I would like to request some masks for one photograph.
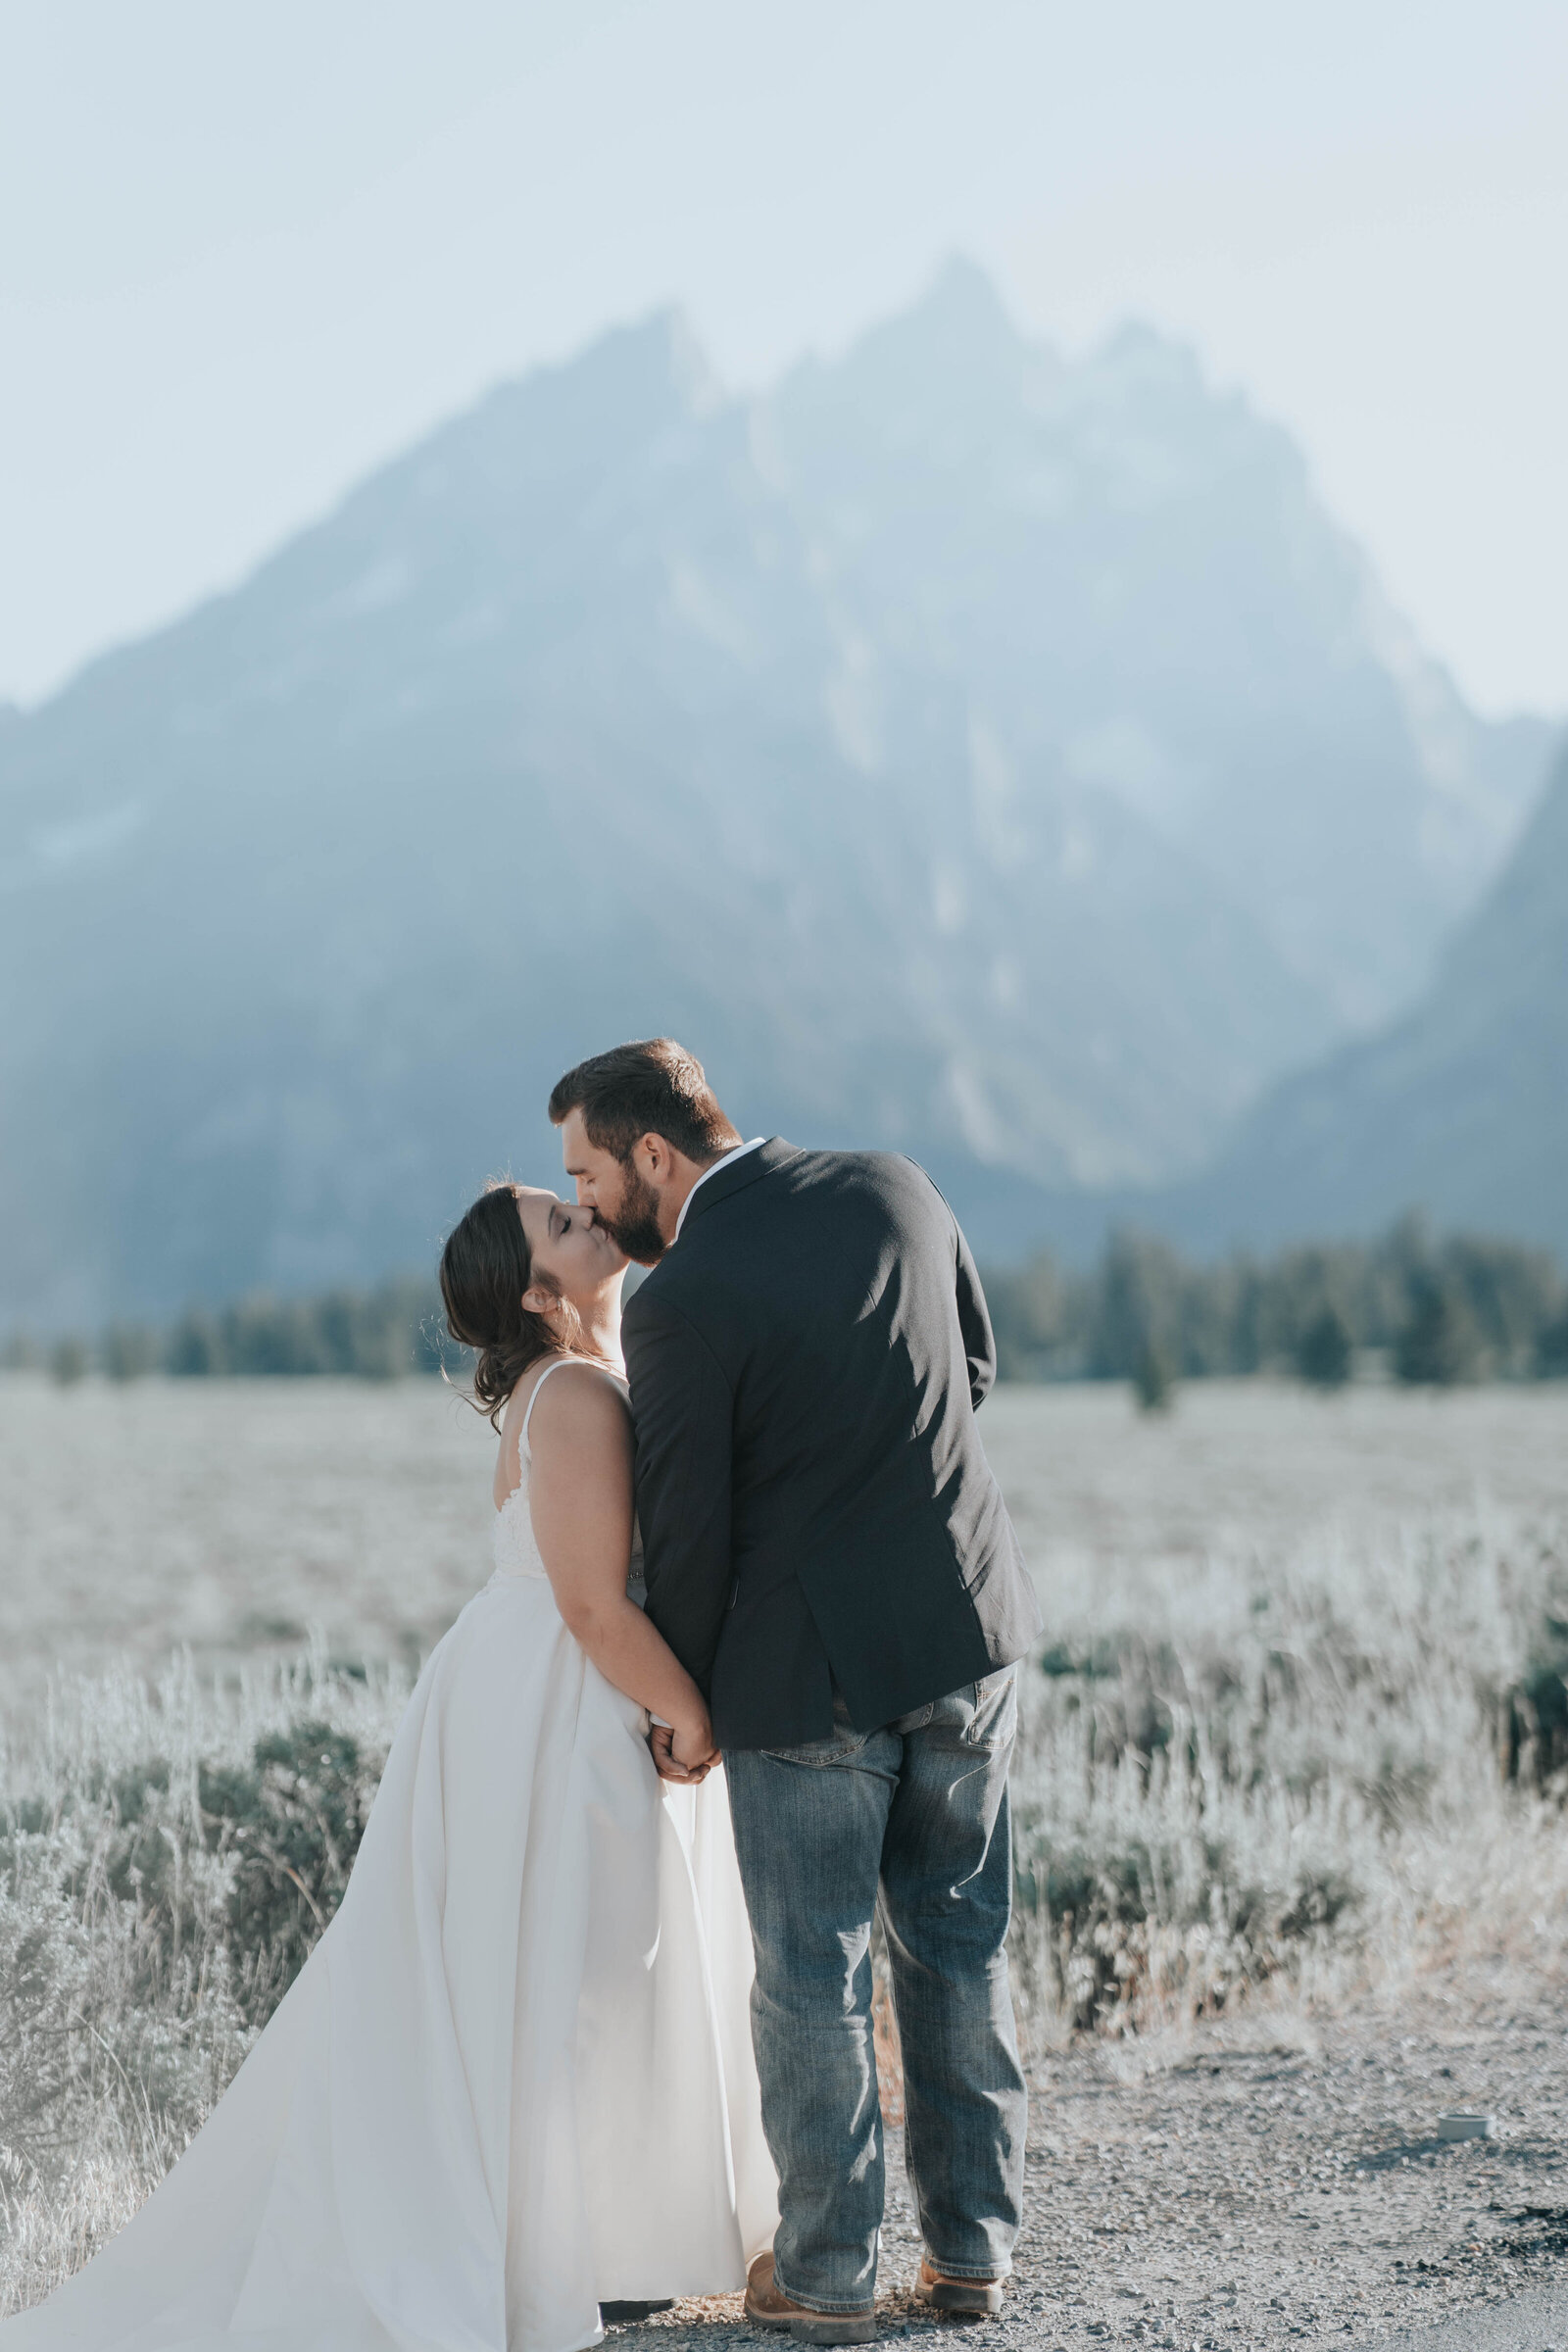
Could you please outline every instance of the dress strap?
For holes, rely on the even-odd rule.
[[[531,1461],[531,1451],[528,1441],[532,1414],[540,1393],[551,1376],[564,1366],[575,1364],[593,1364],[593,1359],[584,1356],[563,1355],[552,1361],[540,1375],[534,1386],[526,1407],[519,1437],[519,1454],[522,1459]],[[594,1368],[607,1369],[611,1367],[597,1366]]]

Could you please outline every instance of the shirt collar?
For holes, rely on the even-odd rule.
[[[765,1141],[765,1137],[759,1136],[731,1150],[710,1165],[692,1188],[681,1207],[670,1247],[678,1240],[688,1211],[697,1193],[709,1179],[737,1160],[760,1149]]]

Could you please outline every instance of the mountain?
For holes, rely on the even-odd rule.
[[[1545,1244],[1568,1257],[1568,751],[1564,747],[1543,801],[1501,878],[1445,955],[1436,980],[1416,1010],[1375,1038],[1353,1044],[1269,1093],[1213,1170],[1178,1195],[1167,1222],[1203,1243],[1373,1230],[1415,1204],[1445,1227],[1502,1231]]]
[[[86,668],[60,696],[0,727],[0,1318],[60,1322],[270,1284],[286,1290],[420,1263],[488,1170],[554,1164],[539,1105],[561,1067],[609,1039],[668,1029],[697,1047],[742,1125],[916,1151],[997,1246],[1023,1237],[1042,1189],[1158,1183],[1197,1168],[1268,1082],[1416,988],[1437,942],[1502,858],[1527,802],[1538,732],[1477,722],[1382,616],[1360,562],[1319,511],[1293,446],[1165,342],[1131,333],[1077,367],[1019,337],[979,273],[957,265],[911,313],[754,401],[725,398],[677,317],[660,316],[495,393],[362,486],[233,593]]]
[[[982,273],[956,263],[918,310],[867,335],[837,367],[800,368],[765,409],[769,448],[811,532],[815,562],[852,632],[855,656],[836,685],[848,757],[904,757],[919,705],[910,685],[937,667],[962,677],[972,708],[1017,767],[1120,803],[1249,910],[1286,961],[1350,1028],[1376,1025],[1419,993],[1438,947],[1497,868],[1540,784],[1550,736],[1539,720],[1490,725],[1476,718],[1387,605],[1362,555],[1323,514],[1298,449],[1237,395],[1216,395],[1188,351],[1144,329],[1128,328],[1079,367],[1018,337]]]

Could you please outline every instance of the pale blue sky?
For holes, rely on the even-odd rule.
[[[232,578],[366,469],[503,375],[574,348],[605,323],[677,298],[729,382],[760,382],[808,346],[829,350],[910,296],[948,251],[964,248],[992,270],[1020,321],[1075,350],[1129,315],[1174,329],[1301,437],[1332,509],[1369,548],[1396,601],[1484,708],[1568,709],[1568,9],[1563,0],[0,0],[0,693],[32,700],[103,644],[146,628]]]

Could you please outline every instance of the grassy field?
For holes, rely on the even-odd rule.
[[[985,1410],[986,1438],[1041,1589],[1048,1635],[1027,1673],[1017,1772],[1017,1980],[1026,2036],[1036,2056],[1085,2031],[1119,2036],[1271,1996],[1329,2004],[1363,1983],[1561,1934],[1568,1894],[1558,1786],[1568,1751],[1568,1392],[1553,1386],[1427,1396],[1359,1389],[1325,1400],[1286,1386],[1204,1384],[1166,1416],[1138,1418],[1120,1389],[1004,1390]],[[90,1384],[66,1393],[20,1375],[0,1386],[0,2311],[34,2298],[130,2211],[202,2117],[338,1897],[398,1711],[418,1658],[487,1573],[489,1431],[432,1384]]]

